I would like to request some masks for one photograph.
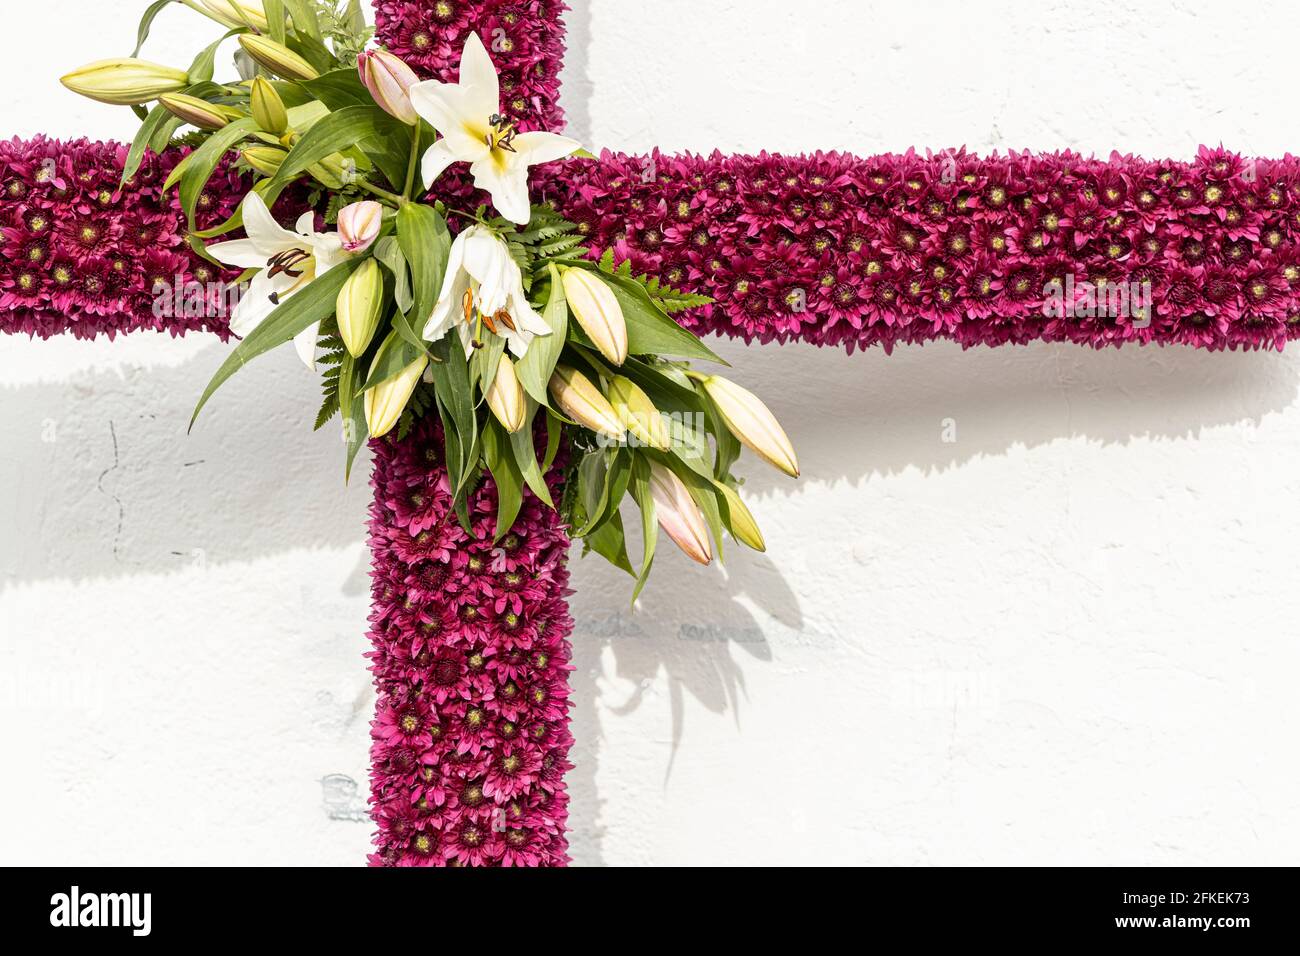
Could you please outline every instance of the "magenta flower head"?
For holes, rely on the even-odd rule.
[[[358,55],[358,70],[362,81],[378,105],[391,115],[409,125],[416,125],[419,121],[408,94],[409,88],[420,80],[413,70],[400,58],[384,50],[367,50]]]
[[[343,248],[346,252],[355,253],[363,252],[371,246],[379,235],[382,223],[382,207],[376,202],[367,200],[351,203],[338,212],[338,229]]]

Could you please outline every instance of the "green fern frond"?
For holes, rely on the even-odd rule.
[[[322,377],[323,402],[316,418],[314,429],[318,431],[340,411],[339,388],[342,361],[346,353],[344,344],[338,334],[325,334],[318,340],[321,353],[317,360],[323,368]]]

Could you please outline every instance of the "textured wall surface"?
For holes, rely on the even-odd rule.
[[[749,466],[771,557],[735,552],[726,569],[703,572],[666,552],[635,614],[626,579],[591,560],[575,561],[573,855],[580,864],[751,862],[990,863],[1293,863],[1300,848],[1291,677],[1300,665],[1291,572],[1300,524],[1300,353],[1214,354],[1172,349],[1094,353],[1064,345],[966,352],[947,344],[866,355],[721,342],[741,381],[766,395],[798,443],[806,477],[798,484]],[[363,862],[371,826],[362,816],[371,693],[366,672],[365,481],[342,487],[337,441],[305,430],[316,388],[290,354],[268,357],[229,383],[187,439],[189,406],[226,351],[213,341],[142,336],[117,343],[0,339],[0,766],[0,854],[5,862]],[[1288,3],[919,3],[573,0],[565,105],[574,131],[593,146],[730,150],[844,148],[866,153],[917,146],[1128,151],[1190,159],[1201,140],[1272,156],[1298,144],[1288,124],[1289,41],[1300,29],[1300,9]],[[0,64],[0,121],[5,133],[128,136],[131,118],[65,94],[50,74],[133,44],[134,24],[88,0],[10,10],[11,35],[49,36],[53,17],[60,43],[19,44]],[[152,55],[162,60],[171,40],[197,46],[200,21],[178,9],[161,17]]]

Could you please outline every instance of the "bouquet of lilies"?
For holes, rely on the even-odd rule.
[[[176,188],[197,252],[240,271],[244,289],[229,325],[240,340],[204,392],[195,417],[222,383],[255,357],[290,342],[309,369],[322,369],[325,401],[315,427],[341,417],[349,470],[362,443],[390,434],[403,437],[418,416],[435,413],[441,419],[449,478],[463,522],[465,499],[487,470],[499,489],[497,534],[508,533],[527,490],[564,511],[573,535],[645,583],[660,527],[692,558],[705,565],[721,550],[723,532],[760,551],[765,543],[730,471],[744,445],[787,474],[798,476],[796,454],[780,426],[761,400],[728,379],[694,370],[691,360],[725,364],[670,314],[709,301],[662,285],[582,246],[577,227],[550,207],[529,200],[529,167],[583,154],[579,143],[551,132],[521,132],[501,107],[498,74],[478,35],[469,34],[456,84],[420,79],[404,61],[381,49],[366,49],[371,37],[356,0],[344,6],[314,0],[174,0],[211,18],[227,31],[182,71],[132,57],[94,62],[62,78],[69,89],[102,102],[130,106],[142,120],[122,172],[129,181],[148,149],[187,148],[164,187]],[[218,168],[233,160],[251,185],[235,215],[205,231],[194,228],[197,199]],[[461,163],[492,204],[460,209],[429,195],[446,170]],[[637,571],[627,557],[620,506],[629,492],[640,507],[645,550]],[[554,503],[544,479],[564,441],[573,452],[565,500]],[[309,206],[289,229],[271,211],[288,189],[305,185]],[[215,54],[233,39],[238,79],[215,81]],[[138,32],[142,43],[165,1],[151,5]]]

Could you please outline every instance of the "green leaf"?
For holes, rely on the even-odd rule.
[[[338,292],[361,260],[338,265],[285,300],[240,342],[223,363],[206,388],[197,405],[190,421],[191,429],[202,409],[218,388],[251,360],[292,339],[315,322],[321,321],[333,314]]]
[[[163,9],[176,0],[155,0],[146,10],[139,24],[137,34],[137,43],[131,55],[133,57],[138,57],[141,50],[149,35],[154,20]]]
[[[489,334],[485,338],[480,347],[473,350],[470,360],[471,391],[476,385],[485,396],[495,378],[497,369],[505,350],[506,341],[498,336]],[[447,337],[458,337],[454,331]]]
[[[499,423],[490,418],[482,433],[484,456],[497,487],[498,505],[494,543],[502,538],[509,532],[515,521],[522,505],[523,481],[515,462],[508,438]]]
[[[459,338],[449,334],[431,346],[430,353],[433,358],[429,368],[440,404],[445,408],[451,429],[455,431],[461,446],[462,454],[457,462],[449,459],[448,468],[452,473],[457,487],[465,486],[472,464],[470,452],[477,443],[477,421],[471,394],[468,365]]]
[[[360,0],[348,0],[345,15],[346,26],[352,32],[356,34],[362,33],[368,28]]]
[[[415,348],[403,341],[394,340],[394,345],[385,350],[371,366],[360,391],[367,391],[398,375],[413,362],[417,360],[424,350]]]
[[[368,427],[364,412],[364,400],[360,391],[356,389],[356,360],[345,350],[340,369],[338,396],[341,410],[346,410],[342,423],[344,440],[346,448],[345,481],[350,480],[351,469],[357,454],[369,436]]]
[[[263,9],[269,24],[271,39],[283,45],[286,39],[286,13],[284,0],[264,0]]]
[[[375,104],[369,92],[361,81],[356,67],[345,67],[325,73],[315,79],[295,82],[315,99],[320,101],[331,110],[343,109],[348,106],[371,106]]]
[[[605,466],[600,473],[600,488],[591,490],[599,495],[587,504],[587,519],[583,527],[574,533],[574,537],[584,537],[592,533],[617,513],[627,492],[632,473],[632,454],[622,449],[612,449],[601,452],[593,452],[588,455],[605,461]]]
[[[411,316],[412,324],[418,331],[422,330],[432,314],[443,286],[451,245],[451,237],[444,217],[433,207],[417,203],[406,203],[397,213],[397,233],[401,249],[411,268],[414,300],[414,310]]]
[[[414,304],[414,298],[411,288],[409,267],[395,236],[384,236],[375,246],[375,256],[395,278],[394,295],[398,309],[403,313],[409,312]]]
[[[631,600],[634,604],[645,584],[652,567],[658,538],[658,527],[655,505],[650,490],[650,471],[648,461],[642,454],[634,455],[630,486],[632,494],[641,509],[643,544],[643,559]]]
[[[563,422],[548,409],[546,413],[546,422],[548,437],[545,458],[542,464],[543,472],[549,472],[557,457],[563,435]]]
[[[120,184],[123,184],[137,172],[142,162],[145,151],[149,146],[155,134],[171,120],[176,119],[165,107],[159,105],[150,110],[132,142],[124,165]]]
[[[282,189],[313,165],[334,153],[342,151],[366,139],[379,135],[388,124],[380,119],[387,116],[377,107],[350,106],[328,114],[311,126],[288,153],[268,188],[273,191]]]
[[[551,291],[542,315],[551,330],[551,335],[534,337],[524,356],[517,365],[516,370],[521,383],[529,395],[540,404],[549,406],[548,384],[566,342],[568,327],[568,306],[559,273],[554,265],[550,265]]]
[[[623,311],[628,329],[629,353],[635,355],[655,355],[704,360],[724,365],[729,365],[697,337],[679,325],[653,302],[643,286],[633,279],[615,275],[602,274],[601,278],[608,282]]]
[[[556,508],[536,455],[536,449],[532,425],[539,406],[530,400],[523,429],[509,435],[511,445],[516,465],[525,483],[537,498],[552,508]]]
[[[636,572],[627,556],[625,533],[621,514],[616,512],[612,518],[591,534],[583,538],[584,548],[599,554],[616,567],[636,578]]]
[[[196,57],[188,70],[189,82],[193,84],[206,83],[212,81],[215,69],[215,56],[218,49],[227,39],[238,34],[248,33],[245,28],[231,29],[219,39],[202,50]]]
[[[244,139],[257,128],[256,121],[249,116],[231,123],[225,127],[212,133],[204,143],[186,158],[184,171],[180,178],[180,187],[179,191],[182,207],[186,214],[189,228],[194,229],[194,218],[198,200],[203,190],[228,150]]]
[[[714,476],[719,479],[724,479],[729,474],[732,467],[742,454],[742,445],[726,425],[717,406],[701,388],[698,393],[703,403],[710,422],[710,429],[715,443]]]
[[[319,40],[321,36],[320,26],[313,0],[283,0],[284,6],[292,18],[295,28],[308,36]]]

